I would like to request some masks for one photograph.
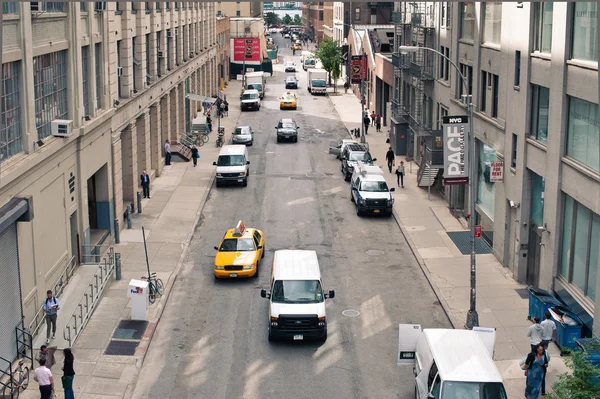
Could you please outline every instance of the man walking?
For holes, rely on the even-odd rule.
[[[171,150],[170,141],[167,139],[165,142],[164,148],[165,154],[165,166],[167,166],[171,165]]]
[[[41,394],[41,399],[50,399],[54,393],[54,381],[52,373],[49,368],[46,367],[46,359],[42,357],[39,361],[40,366],[34,370],[34,379],[39,385],[39,390]]]
[[[141,175],[141,185],[143,189],[143,197],[146,198],[150,198],[150,192],[149,188],[150,180],[149,176],[146,171],[144,169]]]
[[[393,153],[392,147],[389,147],[389,149],[386,154],[386,158],[388,167],[390,173],[392,173],[392,167],[394,166],[395,156],[394,151]]]
[[[397,169],[396,172],[398,182],[398,186],[404,187],[403,183],[403,179],[405,174],[405,169],[403,160],[402,162],[401,160],[400,164]]]
[[[542,330],[542,340],[541,342],[547,350],[550,341],[555,341],[556,330],[556,326],[555,322],[551,319],[552,317],[550,313],[546,311],[545,316],[545,320],[540,323]]]
[[[47,327],[47,336],[46,343],[50,342],[51,331],[52,333],[52,339],[55,339],[56,327],[57,313],[60,308],[60,304],[57,298],[53,296],[52,291],[48,289],[47,293],[47,297],[44,302],[43,305]]]
[[[191,150],[192,158],[193,162],[193,166],[196,167],[197,165],[197,160],[199,157],[199,153],[197,147],[194,145]]]
[[[372,126],[375,126],[375,123],[376,115],[374,111],[372,111],[370,115],[371,120],[372,124]]]
[[[368,128],[370,124],[370,120],[368,116],[369,115],[365,115],[365,117],[363,119],[365,135],[368,133]]]
[[[54,364],[56,363],[55,358],[55,352],[57,348],[56,346],[50,347],[45,346],[47,345],[41,345],[40,350],[37,354],[36,359],[38,362],[42,359],[46,360],[45,361],[45,366],[49,369],[51,369]]]
[[[381,131],[381,117],[378,113],[375,118],[375,121],[376,131],[379,132]]]
[[[527,336],[530,340],[531,350],[533,352],[538,344],[540,344],[542,340],[542,333],[543,329],[540,324],[540,317],[535,315],[533,325],[529,327],[528,331]]]

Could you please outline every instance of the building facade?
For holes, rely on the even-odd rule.
[[[474,104],[475,160],[477,167],[474,211],[468,209],[468,191],[465,186],[440,187],[453,210],[473,214],[493,252],[519,282],[552,290],[582,318],[586,325],[585,332],[600,335],[600,318],[595,316],[595,310],[600,308],[600,276],[598,272],[600,240],[600,155],[598,112],[598,79],[597,4],[590,2],[565,3],[557,2],[514,3],[484,2],[397,3],[396,50],[393,56],[395,71],[392,142],[404,132],[408,138],[405,155],[421,164],[424,143],[441,128],[440,121],[443,116],[468,114],[461,96],[470,95]],[[450,63],[442,57],[424,50],[406,55],[397,50],[399,44],[432,48],[445,55],[458,66],[465,78],[464,83]],[[493,162],[502,162],[503,181],[492,182],[490,175]]]
[[[384,25],[392,23],[392,13],[394,6],[394,2],[333,2],[333,37],[338,43],[343,44],[345,38],[348,38],[351,25]]]
[[[186,93],[212,95],[218,91],[215,4],[207,2],[75,2],[43,3],[4,3],[0,150],[0,355],[7,360],[12,354],[16,327],[23,316],[26,327],[39,309],[48,289],[52,289],[67,269],[75,264],[93,262],[94,257],[88,256],[93,246],[112,241],[117,222],[122,230],[125,207],[135,201],[142,169],[153,177],[160,175],[164,164],[163,143],[168,139],[176,143],[180,134],[186,131],[200,104],[186,100]]]
[[[319,43],[326,37],[333,38],[333,2],[307,2],[302,4],[302,23],[305,28],[305,32],[310,39]]]
[[[230,18],[221,16],[216,19],[217,50],[218,70],[219,84],[222,89],[229,81],[230,75]]]
[[[263,13],[263,2],[246,1],[242,2],[234,2],[220,1],[216,3],[216,11],[218,16],[237,17],[262,17]]]

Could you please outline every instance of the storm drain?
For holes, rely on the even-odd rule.
[[[121,320],[118,325],[113,334],[111,341],[105,351],[105,355],[129,356],[133,356],[145,332],[148,325],[148,321],[128,320]]]
[[[471,235],[471,231],[461,231],[457,232],[448,232],[446,233],[463,255],[467,255],[471,253],[471,240],[470,242]],[[476,254],[489,254],[493,253],[492,249],[488,243],[482,238],[475,238],[475,250]]]

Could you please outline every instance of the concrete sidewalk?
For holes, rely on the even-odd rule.
[[[121,253],[122,280],[110,283],[87,325],[73,346],[76,376],[74,380],[75,396],[79,398],[101,398],[105,399],[130,397],[137,377],[156,326],[166,303],[180,268],[188,254],[188,246],[214,179],[214,168],[212,164],[221,149],[215,146],[216,133],[216,123],[208,143],[198,148],[200,155],[197,168],[190,162],[173,162],[171,166],[165,166],[161,175],[151,182],[151,198],[142,200],[142,213],[133,215],[132,228],[121,231],[120,244],[114,244],[115,253]],[[118,329],[119,323],[130,319],[130,309],[127,289],[129,281],[147,275],[146,257],[143,244],[142,225],[145,231],[150,268],[166,285],[165,294],[153,304],[149,306],[148,323],[139,333],[138,339],[123,335],[132,334],[131,326]],[[221,119],[221,126],[225,127],[226,139],[237,123],[241,111],[234,100],[230,105],[229,116]],[[63,397],[60,379],[63,358],[60,351],[57,355],[57,364],[53,367],[58,398]],[[105,355],[111,341],[115,344],[131,345],[129,355]],[[31,381],[29,388],[20,395],[25,398],[38,398],[39,394],[37,383]],[[231,81],[225,93],[231,99],[240,91],[240,82]],[[112,339],[116,332],[120,335],[116,344]],[[40,333],[45,339],[45,328]],[[63,295],[63,301],[68,301],[67,295]],[[70,297],[80,297],[75,292]],[[82,281],[83,290],[87,281]],[[125,352],[124,347],[116,350]],[[70,291],[76,291],[74,284]]]
[[[384,157],[390,145],[386,144],[389,127],[382,126],[382,132],[376,132],[374,127],[370,127],[366,138],[372,155],[383,168],[388,185],[396,188],[394,210],[394,216],[420,265],[455,328],[464,328],[469,305],[470,279],[470,255],[463,255],[446,232],[468,231],[467,221],[452,216],[444,198],[432,189],[429,201],[426,188],[417,187],[418,165],[400,156],[396,157],[396,166],[402,159],[405,163],[404,188],[398,187],[396,175],[388,172]],[[493,254],[477,255],[477,308],[480,326],[497,328],[495,362],[503,376],[509,398],[523,398],[525,376],[518,363],[530,350],[527,330],[531,323],[527,318],[528,310],[528,299],[521,296],[526,287],[516,282],[508,269],[504,268]],[[346,94],[342,92],[330,98],[347,129],[361,127],[361,107],[359,99],[352,93]],[[556,346],[552,344],[549,349],[552,359],[548,367],[547,388],[551,387],[557,376],[567,370]]]

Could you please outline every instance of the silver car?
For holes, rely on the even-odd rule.
[[[232,137],[232,144],[239,144],[252,145],[254,138],[254,132],[250,126],[239,126],[234,129]]]

